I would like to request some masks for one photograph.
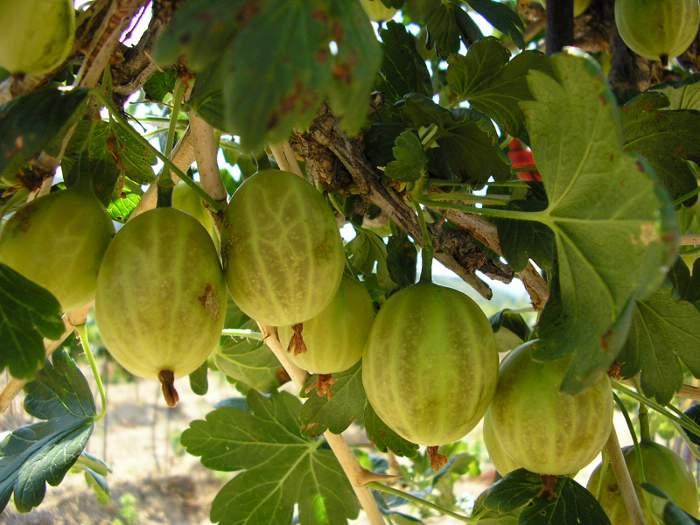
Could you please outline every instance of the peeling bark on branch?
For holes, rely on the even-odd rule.
[[[382,184],[379,175],[364,156],[362,144],[359,140],[350,138],[340,129],[336,118],[324,107],[307,132],[294,134],[290,142],[296,153],[305,158],[310,174],[325,187],[342,193],[359,195],[379,208],[388,217],[420,243],[421,233],[415,213],[402,196],[393,189]],[[489,299],[492,295],[491,289],[474,273],[478,270],[494,279],[506,282],[512,281],[514,273],[497,255],[484,248],[468,230],[457,228],[449,221],[443,224],[435,223],[428,226],[434,243],[435,257]]]

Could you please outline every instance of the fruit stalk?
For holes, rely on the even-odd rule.
[[[101,409],[95,417],[95,422],[100,420],[106,415],[107,401],[106,394],[102,379],[98,369],[96,361],[89,344],[88,336],[87,325],[84,323],[74,327],[79,336],[80,342],[86,358],[90,366],[99,392],[101,403]]]
[[[170,158],[175,142],[177,122],[180,111],[181,104],[185,89],[185,85],[183,81],[178,78],[175,83],[173,94],[173,104],[170,119],[164,154]],[[169,166],[165,164],[158,179],[158,207],[170,207],[172,198],[173,182],[170,172]]]
[[[195,111],[190,111],[190,126],[195,159],[197,163],[202,188],[216,200],[225,204],[227,197],[227,192],[222,182],[217,161],[218,143],[213,127],[199,116]],[[217,217],[214,213],[213,216],[216,221]]]
[[[645,525],[642,509],[621,449],[615,428],[613,427],[609,438],[605,446],[605,450],[608,455],[612,469],[619,486],[624,503],[630,518],[633,525]]]

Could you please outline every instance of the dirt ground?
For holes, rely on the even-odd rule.
[[[16,513],[11,502],[0,516],[1,525],[203,525],[209,523],[210,504],[220,488],[232,476],[227,473],[216,473],[203,468],[196,457],[189,456],[179,444],[179,435],[193,419],[202,418],[218,401],[238,394],[224,381],[215,381],[206,396],[200,397],[191,392],[186,380],[179,380],[177,386],[182,400],[176,409],[168,409],[162,401],[159,386],[151,380],[108,385],[108,416],[97,425],[88,445],[87,451],[106,460],[112,470],[108,477],[112,497],[110,503],[103,505],[86,485],[82,474],[69,473],[59,487],[48,487],[44,502],[35,510],[27,514]],[[21,408],[20,401],[16,399],[14,407],[0,419],[0,430],[13,429],[29,422]],[[488,474],[485,479],[464,481],[459,488],[460,493],[479,494],[488,483]],[[441,520],[433,523],[448,524],[453,522]],[[361,517],[355,524],[367,524]]]

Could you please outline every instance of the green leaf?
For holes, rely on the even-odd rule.
[[[113,200],[111,200],[107,208],[108,213],[113,220],[123,223],[127,221],[130,215],[138,206],[141,200],[141,195],[129,192],[130,193],[124,193],[123,196]]]
[[[416,50],[416,39],[402,24],[390,21],[384,29],[380,31],[383,44],[383,59],[380,71],[381,82],[379,88],[390,100],[396,100],[409,93],[416,93],[430,96],[433,90],[430,76],[425,62]]]
[[[44,361],[45,352],[42,336],[51,339],[58,339],[65,330],[61,317],[61,308],[56,298],[47,290],[34,283],[4,264],[0,263],[0,372],[7,367],[13,377],[26,379],[31,378]]]
[[[539,494],[543,487],[542,477],[523,469],[519,469],[510,473],[479,495],[474,506],[473,515],[478,516],[484,513],[493,512],[504,514],[512,512],[525,506]]]
[[[664,525],[695,525],[700,524],[700,521],[694,518],[677,506],[667,494],[656,486],[649,483],[642,483],[641,487],[646,491],[647,495],[652,496],[652,510],[657,511],[657,516],[662,518]]]
[[[494,27],[512,39],[515,44],[522,49],[526,46],[522,35],[524,28],[523,23],[516,12],[508,5],[492,0],[466,0],[470,7],[481,15]]]
[[[683,373],[679,360],[687,366],[695,377],[700,377],[700,356],[697,351],[700,346],[700,311],[690,302],[673,299],[671,287],[664,287],[645,300],[637,302],[628,339],[619,360],[625,363],[624,370],[625,376],[629,376],[641,370],[641,384],[644,394],[655,399],[662,404],[668,403],[683,384]]]
[[[392,227],[392,234],[389,238],[387,244],[387,265],[389,274],[391,278],[400,288],[410,286],[416,282],[416,274],[417,250],[415,246],[403,231],[395,231]]]
[[[318,381],[318,375],[313,375],[309,377],[302,391],[307,398],[300,413],[300,419],[303,432],[310,436],[317,436],[328,430],[336,434],[342,433],[351,423],[362,419],[366,400],[361,378],[361,362],[345,372],[331,375],[334,381],[330,388],[330,396],[319,396],[315,387]]]
[[[95,406],[89,386],[78,368],[64,350],[54,352],[52,362],[47,361],[45,367],[37,374],[37,379],[26,386],[25,410],[31,415],[44,421],[19,428],[11,433],[0,445],[0,511],[5,507],[13,491],[15,505],[19,511],[25,512],[40,504],[45,494],[45,482],[56,487],[82,453],[93,429]]]
[[[419,12],[419,19],[423,20],[429,36],[428,48],[434,46],[439,57],[446,58],[451,54],[459,52],[461,42],[468,46],[481,37],[483,33],[456,0],[449,0],[438,2],[431,0],[418,0],[413,2],[408,2],[409,8]],[[422,4],[419,8],[416,4]]]
[[[654,87],[653,90],[663,93],[669,101],[669,109],[683,109],[700,110],[700,75],[695,74],[680,82],[674,83],[667,85]]]
[[[392,281],[388,271],[387,262],[387,248],[382,238],[372,231],[366,229],[356,228],[356,237],[346,244],[345,249],[351,267],[354,271],[366,277],[373,274],[376,267],[376,274],[381,277],[380,284],[388,290],[392,290],[396,287],[396,283]]]
[[[398,456],[413,457],[417,455],[419,449],[418,445],[410,442],[398,435],[383,422],[372,408],[370,404],[366,402],[363,419],[368,437],[379,451],[384,452],[390,451]]]
[[[459,100],[467,100],[473,108],[493,118],[503,130],[511,135],[526,139],[527,135],[524,124],[524,116],[518,102],[533,99],[526,80],[529,71],[536,70],[553,75],[551,64],[548,57],[536,51],[524,51],[509,61],[510,53],[495,37],[488,37],[480,40],[472,45],[466,55],[451,55],[446,78],[450,89]]]
[[[338,52],[331,59],[332,81],[329,97],[330,107],[335,115],[342,117],[341,125],[351,135],[356,134],[365,122],[367,110],[357,109],[366,107],[375,78],[382,61],[381,48],[365,12],[359,2],[343,0],[328,0],[330,5],[330,21],[333,38],[338,46]]]
[[[501,514],[508,515],[522,508],[517,524],[522,525],[610,525],[610,522],[602,508],[590,492],[570,478],[564,476],[556,478],[542,476],[520,469],[510,473],[480,495],[475,504],[473,516]]]
[[[148,78],[143,87],[146,99],[158,102],[162,102],[167,94],[173,92],[175,83],[177,76],[175,69],[171,68],[163,71],[158,71]],[[180,10],[177,10],[175,16],[179,16]],[[182,9],[185,9],[184,5]]]
[[[353,135],[365,120],[365,111],[356,109],[366,106],[372,85],[381,60],[381,50],[366,16],[359,3],[342,0],[295,0],[284,2],[265,0],[254,4],[239,2],[232,6],[220,0],[201,0],[194,3],[189,17],[177,18],[162,41],[159,58],[166,63],[174,63],[182,53],[205,73],[207,88],[198,90],[193,94],[197,111],[208,121],[219,120],[217,128],[240,135],[244,151],[259,151],[267,144],[285,140],[293,129],[304,129],[310,124],[321,104],[328,98],[332,110],[342,118],[342,126]],[[215,33],[213,42],[207,42],[209,30],[228,22],[231,28]],[[329,46],[335,42],[334,54]]]
[[[206,395],[208,388],[208,364],[209,363],[205,362],[196,370],[189,375],[189,381],[191,390],[197,395],[201,396]]]
[[[302,406],[298,399],[287,393],[273,394],[269,399],[251,390],[248,396],[249,412],[233,408],[221,408],[209,413],[204,420],[193,421],[182,436],[182,443],[190,454],[198,456],[207,468],[223,471],[241,471],[223,487],[214,500],[210,517],[213,522],[228,525],[256,523],[291,523],[296,504],[298,508],[299,521],[303,525],[342,524],[358,516],[358,505],[351,486],[331,451],[321,447],[322,441],[310,440],[303,435],[300,426],[300,414]]]
[[[572,479],[565,477],[559,477],[554,491],[557,496],[553,497],[546,493],[536,498],[533,504],[523,510],[519,519],[519,525],[549,525],[553,524],[570,525],[611,525],[605,512],[591,493]]]
[[[403,118],[417,128],[438,125],[435,141],[439,147],[430,148],[427,152],[429,159],[429,171],[434,177],[466,182],[475,185],[482,185],[491,177],[499,181],[509,178],[511,174],[510,163],[499,146],[498,135],[491,121],[480,113],[467,108],[457,108],[450,111],[433,102],[430,98],[412,93],[397,104]]]
[[[62,134],[76,114],[81,111],[89,91],[79,88],[68,92],[62,92],[56,89],[44,88],[14,99],[0,107],[0,179],[7,184],[14,184],[20,170],[26,162],[44,150]]]
[[[384,174],[391,179],[408,182],[416,181],[424,175],[428,160],[423,149],[423,146],[417,134],[412,130],[406,130],[397,137],[393,149],[394,160],[387,164]]]
[[[106,156],[114,163],[119,173],[140,184],[152,183],[155,179],[152,166],[156,164],[157,160],[155,152],[134,138],[115,122],[103,122],[98,123],[93,130],[88,145],[88,151],[91,159],[100,159]]]
[[[277,374],[281,367],[274,355],[262,342],[243,338],[226,338],[214,356],[214,361],[218,369],[231,379],[261,392],[271,392],[276,390],[280,383]]]
[[[527,265],[530,259],[534,260],[539,266],[549,272],[552,268],[555,250],[553,231],[545,225],[541,223],[508,219],[496,219],[495,222],[498,229],[499,238],[503,251],[503,255],[515,271],[522,271]],[[524,201],[512,201],[509,205],[510,209],[529,211],[541,210],[543,204],[540,200]]]
[[[175,64],[183,55],[185,59],[187,67],[196,72],[202,72],[209,66],[218,61],[226,48],[232,41],[242,25],[255,14],[258,7],[249,4],[247,0],[190,0],[177,8],[172,21],[157,41],[154,51],[155,60],[162,65]]]
[[[700,162],[700,143],[697,139],[700,134],[700,112],[692,110],[675,110],[663,109],[668,107],[668,99],[660,93],[644,93],[630,101],[623,107],[623,131],[625,143],[624,151],[635,151],[644,156],[662,180],[674,199],[696,188],[697,184],[694,170],[687,161]]]
[[[530,71],[528,81],[536,100],[520,103],[526,116],[536,162],[542,176],[549,203],[546,211],[530,213],[531,218],[549,226],[554,231],[558,265],[558,300],[548,302],[540,322],[540,358],[554,358],[571,353],[575,356],[561,388],[568,392],[578,392],[607,371],[624,342],[624,337],[611,336],[611,327],[616,326],[615,334],[623,334],[633,300],[645,298],[659,286],[674,259],[678,232],[671,200],[646,163],[623,151],[621,122],[615,99],[601,72],[592,59],[572,54],[559,54],[551,58],[557,79],[538,71]]]

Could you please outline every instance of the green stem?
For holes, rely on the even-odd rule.
[[[185,173],[176,166],[169,157],[165,155],[156,148],[137,131],[130,125],[119,111],[99,90],[92,90],[94,95],[104,106],[122,129],[142,145],[152,151],[157,157],[198,195],[202,199],[206,201],[211,208],[217,211],[222,211],[225,207],[225,203],[221,203],[215,200]]]
[[[101,401],[101,408],[99,413],[95,416],[94,421],[96,422],[102,419],[106,413],[107,400],[105,391],[101,376],[97,367],[96,361],[89,344],[88,337],[87,326],[86,324],[82,324],[74,328],[78,333],[84,353],[90,366],[97,385]]]
[[[680,205],[686,200],[700,193],[700,186],[699,186],[694,189],[680,196],[676,199],[673,201],[673,205]]]
[[[682,412],[678,411],[678,415],[673,413],[674,407],[671,406],[672,410],[665,409],[665,407],[654,401],[616,381],[613,381],[612,384],[614,388],[628,395],[636,400],[668,418],[687,430],[693,433],[700,435],[700,426],[691,419],[684,415]]]
[[[613,393],[614,399],[618,407],[624,418],[633,442],[635,448],[640,461],[642,480],[646,481],[644,470],[643,459],[641,453],[639,440],[638,439],[632,422],[628,412],[625,407],[622,401],[617,394]],[[640,402],[640,407],[642,404]]]
[[[449,209],[486,216],[487,217],[542,222],[546,224],[550,221],[546,220],[547,215],[542,212],[525,212],[514,210],[488,208],[445,202],[422,198],[420,203],[432,208],[441,209]]]
[[[650,430],[649,415],[647,406],[640,401],[638,410],[638,414],[640,430],[640,437],[642,443],[649,443],[653,441]],[[636,391],[641,392],[641,388],[638,378],[635,382]]]
[[[175,143],[177,126],[182,101],[185,91],[185,85],[183,81],[178,78],[175,83],[173,94],[173,107],[171,111],[170,119],[166,141],[164,155],[170,159],[172,152]],[[158,189],[158,207],[169,207],[172,203],[172,193],[174,185],[168,166],[165,164],[157,181]]]
[[[252,330],[246,329],[222,329],[221,336],[236,337],[251,339],[261,341],[263,340],[263,335],[260,333]]]
[[[421,259],[422,263],[420,279],[420,283],[432,283],[432,262],[434,250],[431,237],[425,220],[424,211],[418,203],[413,203],[416,210],[421,231]]]
[[[432,124],[425,134],[420,138],[424,150],[429,149],[432,145],[438,138],[438,129],[439,131],[438,125]]]
[[[449,516],[457,520],[467,523],[476,523],[476,520],[461,514],[454,512],[439,505],[398,489],[393,488],[378,482],[372,482],[365,485],[367,487],[377,491],[396,496],[416,504],[430,508],[438,512],[443,515]]]
[[[426,196],[428,198],[434,201],[457,201],[477,203],[492,205],[506,205],[511,199],[509,195],[494,195],[482,196],[461,192],[443,192],[441,193],[432,193]]]

